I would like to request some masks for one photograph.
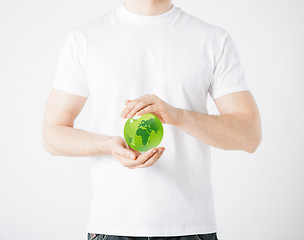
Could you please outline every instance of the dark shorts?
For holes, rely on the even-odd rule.
[[[134,236],[136,237],[130,236],[120,236],[112,235],[100,234],[88,233],[88,240],[218,240],[216,233],[200,234],[191,235],[175,236],[155,237],[140,237]]]

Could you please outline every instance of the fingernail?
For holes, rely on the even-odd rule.
[[[158,150],[156,149],[155,149],[151,152],[154,153]]]
[[[132,159],[134,158],[134,155],[133,154],[129,154],[129,158]]]
[[[163,153],[161,152],[164,150],[160,149],[158,151],[159,153]]]

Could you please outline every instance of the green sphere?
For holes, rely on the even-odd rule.
[[[163,126],[161,122],[158,117],[151,113],[147,113],[140,116],[141,117],[135,116],[127,120],[124,127],[124,137],[128,145],[133,149],[140,152],[145,152],[152,148],[157,147],[160,143],[163,137]]]

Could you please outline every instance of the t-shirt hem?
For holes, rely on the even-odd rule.
[[[100,227],[96,227],[88,226],[87,228],[87,232],[89,233],[104,234],[109,235],[130,236],[151,236],[149,237],[158,236],[181,236],[185,235],[204,234],[213,233],[217,231],[217,227],[214,225],[215,226],[201,227],[203,226],[198,227],[194,227],[172,228],[164,229],[138,228],[134,229],[126,228],[116,228]]]

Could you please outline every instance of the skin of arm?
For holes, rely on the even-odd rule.
[[[126,105],[121,114],[121,118],[131,118],[135,115],[140,116],[149,112],[153,113],[165,124],[171,124],[181,129],[196,138],[204,142],[209,145],[226,150],[243,150],[249,153],[253,153],[257,148],[261,141],[261,123],[258,109],[255,101],[250,91],[240,91],[221,96],[215,99],[215,103],[221,115],[210,115],[206,114],[174,107],[164,101],[153,94],[147,94],[133,100],[125,100]]]
[[[76,119],[86,102],[87,98],[66,93],[56,90],[52,90],[48,98],[43,119],[42,140],[43,145],[46,150],[53,155],[70,156],[94,156],[104,154],[111,154],[110,149],[107,143],[111,136],[107,136],[90,133],[86,131],[74,128],[74,120]]]
[[[199,139],[209,145],[226,150],[243,150],[249,153],[255,152],[261,141],[262,136],[261,121],[257,105],[250,91],[241,91],[221,96],[215,99],[215,104],[221,115],[211,115],[180,109],[178,109],[178,117],[175,126],[183,130],[189,134]]]

